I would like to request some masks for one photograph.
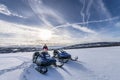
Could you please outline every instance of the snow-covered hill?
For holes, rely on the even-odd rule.
[[[41,74],[34,69],[34,65],[31,60],[32,58],[33,52],[18,53],[0,54],[0,80],[120,80],[120,47],[109,47],[107,48],[100,48],[82,49],[77,49],[67,50],[70,54],[74,56],[78,56],[79,58],[80,59],[76,62],[70,61],[63,66],[63,68],[61,68],[49,67],[49,70],[47,74]],[[52,54],[52,52],[49,53]]]

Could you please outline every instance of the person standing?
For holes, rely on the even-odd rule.
[[[46,44],[43,46],[43,50],[46,50],[47,52],[48,48]]]

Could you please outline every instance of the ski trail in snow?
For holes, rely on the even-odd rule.
[[[25,69],[24,70],[24,71],[21,75],[21,79],[19,80],[60,80],[58,79],[63,80],[64,80],[64,79],[61,73],[57,70],[59,68],[55,67],[57,68],[50,66],[48,68],[48,72],[46,74],[42,74],[35,70],[36,65],[32,64],[31,66]]]
[[[97,80],[108,80],[110,79],[106,76],[102,74],[99,74],[94,71],[90,70],[91,69],[86,68],[85,74],[89,76],[90,77],[96,78],[94,79]]]
[[[94,79],[96,80],[109,80],[107,76],[100,74],[99,74],[94,71],[87,68],[85,68],[85,74],[89,76],[90,77],[96,78]],[[81,63],[81,65],[82,65],[82,64]]]
[[[28,67],[24,68],[24,70],[22,74],[21,75],[21,79],[19,80],[34,80],[32,79],[37,80],[50,80],[54,78],[54,80],[60,80],[58,79],[63,80],[109,80],[107,76],[100,74],[96,73],[96,72],[89,69],[85,67],[85,66],[84,62],[77,62],[71,61],[67,63],[61,68],[48,67],[48,73],[46,74],[42,74],[36,71],[35,69],[35,65],[33,64],[32,64]],[[64,75],[68,76],[70,78],[66,79]],[[79,76],[76,76],[76,74],[78,75],[79,73]]]
[[[110,79],[106,76],[101,74],[97,74],[96,72],[92,71],[87,71],[86,74],[90,77],[96,78],[94,79],[97,80],[108,80]]]
[[[31,59],[26,57],[18,56],[4,56],[0,57],[1,58],[15,58],[25,62],[32,60]]]
[[[90,79],[95,80],[108,80],[110,79],[106,76],[101,74],[95,73],[97,72],[90,70],[92,69],[86,68],[89,66],[86,67],[85,63],[84,65],[82,61],[82,63],[77,61],[77,62],[70,61],[66,64],[64,64],[68,67],[66,69],[74,70],[76,72],[73,74],[79,73],[77,74],[81,74],[79,75],[81,76],[76,79],[79,80],[79,78],[85,76],[87,80],[88,79],[89,80],[89,79],[92,80]],[[64,69],[62,69],[66,71],[65,72],[67,71]],[[68,72],[71,73],[72,75],[72,72]],[[74,75],[74,77],[75,77],[75,76]]]
[[[19,56],[15,56],[16,58],[25,62],[30,61],[31,61],[31,59],[24,57]]]
[[[34,66],[36,65],[32,64],[27,68],[24,68],[24,70],[22,74],[21,75],[21,79],[19,80],[30,80],[26,78],[28,77],[26,76],[30,76],[31,72],[30,73],[30,69],[34,68]]]
[[[9,72],[19,69],[23,69],[27,67],[28,67],[31,62],[23,62],[23,63],[17,66],[7,69],[0,70],[0,75],[2,75],[8,72]]]
[[[72,75],[66,68],[62,67],[60,68],[65,71],[68,75],[72,76]]]

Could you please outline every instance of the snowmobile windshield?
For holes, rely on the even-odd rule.
[[[50,55],[48,54],[45,55],[46,59],[50,59]]]
[[[60,52],[62,53],[66,53],[66,51],[61,50]]]

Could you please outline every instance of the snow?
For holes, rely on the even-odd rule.
[[[22,63],[23,62],[17,59],[9,58],[3,58],[1,59],[0,60],[0,64],[3,64],[0,66],[0,70],[4,69],[5,68],[10,68],[10,67],[18,65]]]
[[[5,54],[0,54],[0,80],[120,80],[120,47],[106,47],[102,48],[97,48],[81,49],[77,49],[65,50],[73,56],[77,56],[79,57],[78,61],[74,62],[75,61],[70,61],[67,63],[61,68],[56,67],[58,68],[52,66],[48,67],[48,72],[45,74],[41,74],[34,69],[35,64],[32,64],[32,56],[34,52],[15,53]],[[49,53],[52,55],[52,54],[51,50]]]

